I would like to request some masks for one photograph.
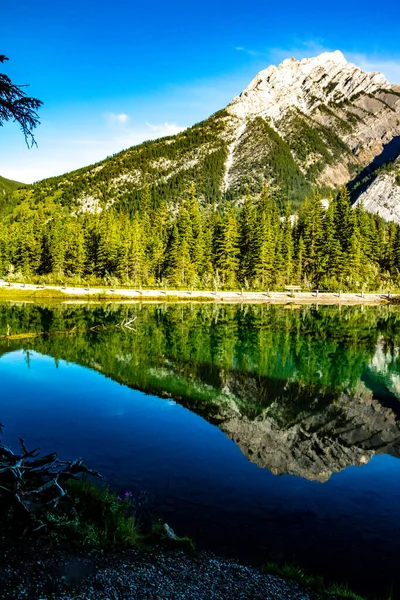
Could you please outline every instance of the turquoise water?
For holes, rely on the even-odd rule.
[[[61,458],[82,456],[91,467],[99,469],[117,491],[132,491],[148,509],[162,515],[179,533],[193,535],[199,545],[262,563],[272,559],[302,563],[308,570],[348,581],[362,591],[398,589],[397,560],[400,549],[400,479],[399,334],[400,312],[389,307],[303,309],[295,311],[272,307],[160,306],[125,307],[53,307],[0,305],[0,334],[10,325],[11,333],[46,332],[38,337],[0,343],[1,421],[5,425],[3,437],[12,446],[22,435],[30,446],[41,445],[43,452],[56,450]],[[134,318],[133,329],[114,327],[128,317]],[[108,328],[97,331],[86,331],[96,325]],[[74,334],[61,333],[76,327]]]

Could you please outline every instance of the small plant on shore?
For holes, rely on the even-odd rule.
[[[264,569],[270,574],[276,575],[280,577],[293,580],[304,586],[308,586],[320,591],[325,590],[325,584],[322,576],[315,576],[307,574],[300,566],[289,563],[280,564],[273,562],[269,562]]]
[[[312,589],[327,595],[342,599],[359,600],[365,600],[364,598],[350,589],[346,583],[339,583],[327,584],[322,576],[316,576],[308,574],[299,566],[289,563],[280,564],[273,562],[269,562],[265,568],[266,572],[287,579],[295,581],[301,585]]]
[[[324,591],[326,594],[333,595],[339,598],[344,598],[352,600],[364,600],[364,598],[351,590],[347,584],[338,583],[334,583],[325,588]]]
[[[78,543],[87,547],[118,548],[125,548],[139,545],[141,537],[132,507],[131,496],[121,498],[104,486],[99,486],[85,479],[67,481],[66,489],[71,505],[68,511],[59,514],[50,512],[47,516],[47,522],[50,534],[55,539]]]

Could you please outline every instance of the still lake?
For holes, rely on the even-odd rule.
[[[100,470],[109,484],[119,492],[132,491],[140,504],[162,516],[180,535],[190,534],[199,546],[259,563],[271,560],[300,563],[310,572],[349,582],[361,592],[400,594],[400,513],[400,309],[393,307],[303,307],[295,309],[265,305],[48,305],[0,303],[0,334],[45,333],[41,336],[0,342],[0,421],[4,423],[3,440],[15,448],[21,435],[29,446],[41,446],[43,452],[57,451],[61,459],[82,456],[90,467]],[[135,319],[127,328],[114,326]]]

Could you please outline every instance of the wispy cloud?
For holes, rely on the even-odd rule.
[[[124,129],[119,131],[115,131],[115,135],[109,138],[105,141],[106,147],[112,149],[110,153],[113,153],[124,148],[139,144],[145,141],[171,135],[174,135],[186,129],[186,127],[175,123],[166,122],[161,124],[157,124],[146,122],[134,126],[124,127]]]
[[[71,171],[77,168],[94,163],[122,150],[149,140],[175,134],[187,128],[175,122],[154,123],[143,122],[133,125],[130,119],[123,120],[108,120],[108,126],[98,129],[98,137],[80,137],[71,135],[67,138],[61,138],[55,134],[47,137],[43,144],[39,143],[39,147],[21,155],[21,160],[17,163],[2,157],[2,175],[18,181],[29,182]]]
[[[105,115],[107,120],[111,123],[117,123],[124,124],[128,122],[129,120],[129,115],[125,113],[117,113],[119,114],[113,113],[108,113]]]
[[[235,49],[237,51],[245,53],[252,56],[256,56],[260,53],[257,51],[240,46],[236,46]]]
[[[182,131],[187,128],[174,123],[167,122],[160,124],[154,124],[147,122],[145,124],[151,132],[159,137],[174,135]]]

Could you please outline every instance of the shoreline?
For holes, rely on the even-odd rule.
[[[306,304],[323,305],[387,305],[399,301],[400,295],[379,293],[321,292],[297,292],[293,294],[287,292],[266,292],[208,291],[172,290],[107,288],[95,287],[91,288],[49,285],[45,287],[33,284],[8,283],[0,280],[0,299],[21,300],[52,300],[71,303],[104,302],[131,303],[144,302],[149,303],[172,302],[201,302],[230,304],[247,303],[288,305],[292,308]]]
[[[2,586],[0,597],[10,600],[19,600],[26,597],[44,600],[107,600],[111,598],[148,600],[174,598],[185,600],[225,600],[229,598],[240,600],[260,599],[277,600],[338,600],[346,595],[354,600],[364,600],[364,597],[350,591],[346,584],[313,586],[315,578],[306,576],[302,570],[298,570],[298,577],[280,574],[236,559],[222,556],[203,549],[192,553],[155,546],[147,548],[134,548],[117,552],[85,549],[51,548],[41,548],[38,543],[18,550],[9,549],[0,560],[0,565],[4,570],[0,579]]]

